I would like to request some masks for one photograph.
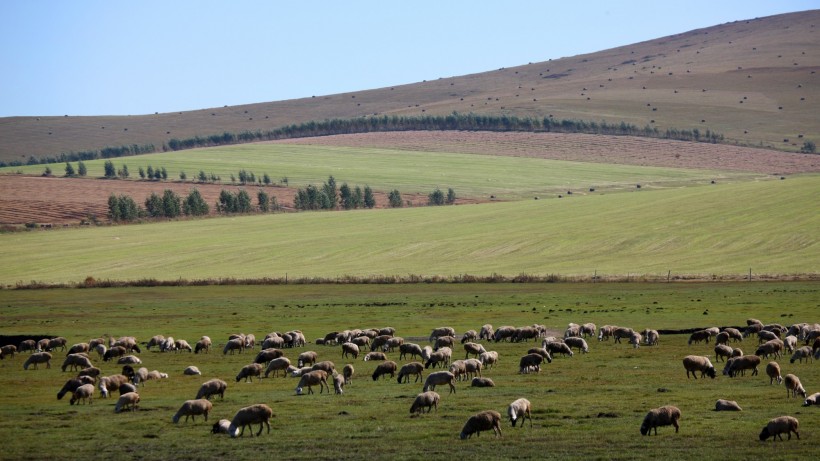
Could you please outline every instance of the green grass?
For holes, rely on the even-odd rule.
[[[0,269],[1,284],[35,281],[52,282],[80,281],[87,277],[122,280],[153,278],[162,280],[234,277],[238,278],[393,275],[521,274],[620,275],[713,274],[771,274],[819,273],[820,268],[818,176],[802,176],[783,181],[773,180],[629,193],[576,195],[559,199],[449,207],[427,207],[354,212],[282,214],[11,234],[3,235],[4,263]]]
[[[483,374],[497,382],[494,389],[473,389],[461,382],[455,395],[439,389],[443,401],[437,413],[412,418],[407,411],[421,384],[397,385],[394,380],[374,382],[368,377],[376,363],[355,361],[356,377],[343,396],[294,396],[295,379],[273,378],[246,384],[233,380],[238,370],[253,359],[249,354],[225,356],[218,349],[207,355],[142,352],[144,366],[171,374],[171,378],[141,387],[142,405],[135,414],[113,414],[114,399],[96,399],[92,405],[73,407],[53,396],[71,374],[59,372],[60,352],[51,369],[22,371],[26,353],[0,363],[0,431],[15,436],[4,438],[3,459],[95,458],[104,457],[155,459],[257,459],[262,452],[288,459],[350,459],[371,456],[407,459],[481,458],[690,459],[719,454],[732,460],[776,456],[805,459],[814,453],[819,415],[816,408],[802,408],[796,399],[787,399],[783,386],[770,386],[764,376],[688,381],[679,360],[687,354],[712,355],[712,344],[686,346],[686,335],[663,335],[659,346],[634,349],[627,345],[590,340],[590,354],[556,359],[538,374],[517,375],[517,361],[533,343],[488,343],[486,348],[500,352],[501,364]],[[739,325],[752,316],[768,323],[817,322],[819,286],[810,282],[763,283],[390,285],[296,286],[24,290],[0,290],[4,319],[0,334],[50,334],[66,336],[71,344],[103,335],[134,335],[142,341],[157,333],[193,341],[205,334],[221,344],[231,332],[253,333],[259,338],[273,330],[302,329],[310,340],[340,329],[392,326],[405,338],[425,337],[433,327],[448,325],[460,332],[486,324],[519,326],[539,323],[559,332],[571,321],[657,329]],[[487,434],[462,442],[456,438],[469,415],[490,408],[503,413],[508,403],[522,395],[533,402],[534,428],[514,429],[505,423],[501,440]],[[210,423],[252,403],[266,403],[275,410],[271,435],[240,440],[210,435]],[[201,420],[173,425],[170,418],[185,399],[193,398],[201,382],[216,376],[230,383],[223,402],[217,398],[208,424]],[[666,404],[676,404],[683,412],[680,433],[661,427],[657,438],[640,437],[638,429],[647,409]],[[762,444],[756,438],[767,419],[786,414],[796,416],[801,422],[801,440]],[[816,392],[820,377],[818,364],[793,364],[778,358],[784,373],[797,373],[809,392]],[[345,362],[337,348],[312,345],[285,353],[291,360],[308,348],[341,367]],[[712,409],[717,398],[736,399],[745,410],[740,413],[715,413]],[[192,363],[203,371],[203,377],[184,377],[181,370]],[[121,366],[94,360],[105,374],[116,374]],[[757,341],[749,339],[736,345],[751,353]],[[401,364],[397,354],[387,354]]]
[[[585,190],[595,186],[598,190],[629,188],[638,184],[660,187],[670,187],[719,179],[750,178],[758,175],[707,170],[665,168],[561,161],[527,158],[365,148],[310,146],[279,144],[249,144],[144,155],[112,160],[118,170],[126,164],[132,179],[139,179],[138,169],[165,167],[171,180],[178,179],[180,171],[184,171],[189,181],[195,180],[200,171],[219,176],[224,183],[230,183],[230,176],[238,177],[239,170],[252,171],[260,180],[266,172],[275,184],[287,176],[290,186],[320,185],[332,174],[340,186],[345,181],[352,185],[370,185],[373,189],[385,191],[396,189],[403,193],[430,194],[437,186],[443,190],[454,188],[458,196],[478,198],[492,195],[505,200],[527,198],[540,194]],[[43,165],[1,168],[0,172],[21,172],[27,174],[40,174],[45,169]],[[87,161],[88,177],[103,177],[105,160]],[[54,175],[64,175],[64,164],[50,165]]]

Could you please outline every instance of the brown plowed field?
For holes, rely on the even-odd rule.
[[[663,167],[736,171],[770,174],[790,174],[808,172],[820,172],[820,155],[803,154],[718,144],[699,143],[638,137],[556,133],[416,131],[410,132],[375,133],[340,135],[273,141],[279,143],[379,148],[434,152],[441,152],[515,156],[572,161]]]
[[[101,221],[107,221],[107,200],[111,193],[128,195],[141,205],[152,192],[161,195],[165,189],[170,189],[184,198],[193,187],[197,188],[214,213],[214,206],[222,189],[235,192],[243,187],[226,185],[171,182],[154,182],[130,180],[115,180],[47,177],[16,175],[0,175],[0,225],[16,225],[27,223],[62,225],[75,225],[94,216]],[[281,187],[263,187],[269,196],[275,196],[286,211],[291,211],[296,189]],[[427,196],[403,194],[403,199],[417,206],[426,203]],[[374,190],[377,207],[384,207],[388,202],[387,195]],[[258,186],[247,186],[246,188],[255,204]],[[456,203],[476,203],[472,200],[459,199]]]

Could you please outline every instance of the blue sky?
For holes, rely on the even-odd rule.
[[[0,117],[27,115],[122,115],[185,110],[287,99],[369,89],[472,73],[597,51],[732,21],[820,7],[820,1],[713,1],[691,0],[686,2],[640,1],[564,2],[542,1],[495,2],[469,1],[321,1],[307,2],[176,0],[103,1],[1,0],[0,9]]]

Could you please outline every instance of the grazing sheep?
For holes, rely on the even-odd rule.
[[[201,375],[201,373],[197,366],[189,366],[184,369],[183,374],[186,375],[192,376],[197,375]]]
[[[568,345],[561,341],[552,341],[548,338],[542,341],[542,347],[554,356],[554,355],[558,354],[562,354],[566,356],[572,357],[574,354]]]
[[[262,433],[263,425],[267,426],[267,433],[270,433],[270,426],[269,422],[273,414],[272,409],[268,406],[264,404],[257,404],[251,406],[242,408],[236,413],[229,426],[228,431],[232,438],[243,435],[246,426],[250,426],[257,423],[259,424],[259,430],[256,434],[257,437]],[[253,436],[252,427],[251,429],[251,436]]]
[[[422,357],[422,349],[419,344],[411,343],[404,343],[399,346],[400,355],[399,358],[401,359],[405,358],[409,353],[411,359],[417,356]]]
[[[78,377],[90,377],[95,383],[98,376],[99,377],[101,373],[101,369],[94,367],[89,367],[91,368],[86,368],[78,372]]]
[[[382,336],[378,336],[373,339],[370,346],[370,350],[373,351],[380,350],[384,349],[389,339],[391,339],[391,336],[384,335]]]
[[[453,336],[441,336],[436,339],[434,345],[434,351],[436,351],[446,347],[452,349],[452,348],[456,342],[456,338]]]
[[[137,392],[137,387],[130,383],[125,383],[121,384],[118,389],[119,394],[122,395],[129,392]]]
[[[580,329],[580,325],[573,323],[569,323],[567,328],[564,333],[564,338],[573,337],[580,337],[581,335]]]
[[[774,332],[766,330],[762,330],[758,332],[758,334],[759,344],[765,342],[770,341],[775,339],[779,339],[779,336]]]
[[[480,412],[470,417],[464,426],[460,434],[460,438],[463,440],[471,437],[474,433],[479,437],[481,431],[490,430],[492,429],[497,437],[502,436],[500,425],[501,416],[498,412],[491,410]]]
[[[89,344],[87,343],[79,343],[72,345],[68,350],[66,355],[67,355],[79,353],[86,353],[86,354],[90,351]]]
[[[794,336],[790,335],[784,338],[783,343],[784,341],[784,346],[788,352],[794,352],[796,348],[798,339]]]
[[[252,349],[256,348],[255,347],[255,335],[251,333],[250,333],[245,336],[245,348]]]
[[[63,337],[57,337],[48,340],[48,344],[46,348],[44,348],[47,352],[59,348],[63,351],[67,350],[66,349],[67,339]]]
[[[457,381],[461,381],[462,379],[466,379],[466,363],[462,360],[456,360],[450,363],[449,370],[456,377]]]
[[[256,356],[253,362],[256,363],[267,365],[274,359],[282,357],[285,353],[279,349],[273,348],[268,348],[260,351]]]
[[[721,332],[716,336],[715,341],[716,344],[728,344],[730,337],[729,339],[729,334],[724,331],[725,332]]]
[[[533,371],[538,372],[540,371],[540,365],[544,359],[543,355],[536,353],[531,353],[524,356],[522,356],[519,362],[519,373],[524,374],[529,373]]]
[[[329,393],[329,389],[327,379],[328,373],[322,370],[314,370],[302,375],[296,389],[297,395],[302,395],[303,389],[306,385],[308,388],[308,394],[313,394],[312,386],[316,385],[320,385],[320,395],[326,387]]]
[[[262,349],[275,348],[283,348],[285,344],[284,340],[281,336],[275,335],[277,336],[269,336],[264,339],[262,345]]]
[[[128,355],[126,356],[121,357],[117,360],[117,364],[141,364],[141,359],[133,355]]]
[[[81,386],[89,383],[84,380],[80,378],[71,378],[65,383],[61,389],[57,394],[57,399],[61,400],[64,395],[68,393],[72,393],[73,394],[75,390]]]
[[[688,343],[690,346],[693,342],[698,343],[704,340],[708,344],[711,337],[710,331],[706,330],[697,330],[690,335]]]
[[[493,339],[494,334],[494,330],[492,324],[486,324],[481,327],[479,332],[478,339],[481,340],[489,340]]]
[[[354,368],[352,364],[346,364],[343,368],[342,373],[345,379],[345,383],[346,385],[351,383],[352,382],[352,378],[355,372]]]
[[[690,373],[696,380],[697,378],[696,372],[700,371],[702,379],[706,375],[713,379],[716,377],[716,373],[715,369],[707,357],[688,355],[683,360],[683,365],[687,372],[687,378],[689,378]]]
[[[292,365],[289,359],[285,357],[279,357],[270,361],[265,372],[265,378],[267,378],[272,371],[275,378],[281,370],[282,372],[282,376],[285,377],[287,376],[287,369]]]
[[[422,359],[426,362],[431,356],[433,352],[433,351],[432,347],[428,346],[424,346],[422,349],[421,355]]]
[[[415,375],[415,379],[414,382],[417,382],[423,379],[423,373],[424,367],[422,363],[418,362],[410,362],[410,363],[403,365],[399,371],[397,380],[400,385],[403,381],[409,383],[410,375]]]
[[[289,366],[286,371],[286,374],[288,374],[292,377],[300,377],[307,373],[311,371],[314,371],[313,367],[307,367],[297,368],[293,366]]]
[[[723,399],[717,399],[715,406],[715,411],[742,411],[742,408],[738,405],[736,401],[725,400]]]
[[[92,367],[93,365],[90,360],[88,356],[84,353],[75,353],[73,354],[68,354],[65,359],[61,367],[61,371],[65,372],[67,367],[71,366],[71,370],[76,371],[77,368],[83,369]]]
[[[121,374],[129,378],[129,379],[133,379],[136,373],[132,366],[125,364],[122,369]]]
[[[727,361],[722,374],[734,377],[739,373],[745,376],[745,370],[753,370],[751,375],[754,376],[758,374],[758,369],[756,368],[760,365],[761,361],[760,357],[753,355],[746,355],[738,357],[733,357]]]
[[[425,368],[430,368],[431,366],[434,368],[437,366],[442,366],[449,364],[451,357],[451,349],[446,347],[435,352],[431,353],[425,364]]]
[[[470,342],[466,342],[463,346],[466,352],[465,359],[469,358],[471,354],[477,357],[482,353],[486,352],[485,348],[481,344]]]
[[[471,383],[471,387],[495,387],[494,381],[493,380],[489,378],[480,377],[476,377],[472,379]]]
[[[382,352],[370,352],[365,355],[365,356],[363,360],[366,361],[380,361],[387,360],[387,359],[386,355]]]
[[[143,384],[143,387],[148,379],[148,368],[142,367],[135,371],[131,378],[132,382],[136,385]]]
[[[433,407],[437,410],[438,404],[440,400],[440,395],[433,391],[425,391],[425,392],[418,394],[411,405],[410,412],[412,414],[416,413],[420,414],[424,412],[426,406],[428,414]]]
[[[473,341],[478,338],[478,333],[474,330],[467,330],[462,336],[461,341],[462,345],[468,342]]]
[[[629,344],[633,345],[633,348],[639,348],[642,341],[642,337],[640,333],[636,332],[632,332],[634,333],[630,336],[629,343]]]
[[[138,407],[138,403],[140,402],[140,396],[135,392],[130,392],[120,396],[115,407],[115,414],[130,408],[131,411],[136,411]]]
[[[380,377],[385,377],[389,373],[391,378],[395,377],[395,373],[397,368],[397,364],[393,361],[385,361],[377,366],[372,375],[373,381],[377,381]]]
[[[724,362],[727,358],[731,358],[734,351],[731,347],[724,344],[716,344],[715,349],[714,347],[716,361],[718,362],[720,361],[720,357],[724,357]]]
[[[531,402],[524,398],[519,398],[511,403],[506,410],[513,428],[515,427],[519,417],[521,418],[521,427],[523,427],[526,419],[529,418],[531,427],[532,429]]]
[[[436,385],[444,384],[448,384],[450,388],[450,393],[455,393],[456,391],[455,385],[456,377],[450,371],[439,371],[430,374],[426,379],[423,388],[423,392],[427,392],[429,390],[435,390]]]
[[[92,401],[92,397],[94,394],[94,384],[84,384],[73,391],[71,399],[68,403],[72,405],[76,404],[79,405],[81,400],[85,403],[91,405]]]
[[[13,345],[7,345],[0,348],[0,360],[4,359],[7,355],[8,356],[12,359],[17,351],[17,347]]]
[[[113,390],[119,388],[123,384],[128,382],[129,378],[123,375],[119,374],[120,375],[112,375],[99,378],[98,387],[103,398],[107,398],[109,394],[109,389]]]
[[[659,341],[659,334],[657,330],[649,329],[644,329],[641,334],[644,338],[645,345],[652,346],[658,345]]]
[[[193,349],[187,341],[183,339],[179,339],[181,340],[176,340],[174,344],[174,350],[177,351],[181,351],[186,350],[189,352],[193,352]]]
[[[28,369],[29,365],[34,364],[34,369],[38,369],[38,365],[44,363],[46,364],[46,368],[50,368],[50,362],[52,355],[48,352],[35,352],[24,362],[23,366],[24,370]]]
[[[733,342],[740,341],[742,342],[743,338],[743,336],[741,332],[737,329],[729,327],[727,327],[722,330],[729,336],[729,337]]]
[[[805,359],[807,363],[811,361],[812,357],[812,350],[810,346],[803,346],[803,347],[796,349],[790,360],[790,363],[795,363],[795,361],[799,361],[800,364]]]
[[[260,378],[263,370],[263,366],[257,363],[253,363],[245,366],[241,368],[241,369],[236,377],[236,382],[239,382],[244,377],[246,384],[249,379],[251,383],[254,376]]]
[[[335,373],[335,364],[331,361],[322,361],[318,362],[311,367],[311,370],[321,370],[326,372],[330,376]]]
[[[755,353],[756,356],[761,356],[767,358],[772,355],[776,358],[781,356],[784,348],[784,343],[779,339],[774,339],[769,341],[768,341],[759,346]]]
[[[197,354],[201,352],[208,353],[210,349],[211,345],[211,339],[205,336],[197,342],[194,347],[194,353]]]
[[[230,353],[231,354],[238,350],[241,354],[244,350],[244,342],[242,338],[236,338],[228,341],[225,345],[223,349],[223,355]]]
[[[205,399],[198,399],[194,400],[188,400],[184,402],[180,408],[172,418],[173,423],[178,423],[181,417],[185,415],[185,422],[187,422],[189,417],[195,422],[195,415],[203,415],[206,422],[207,421],[209,412],[212,410],[213,406],[209,400]]]
[[[342,344],[342,357],[345,358],[349,355],[351,355],[355,361],[359,354],[359,347],[355,343],[349,342],[345,342],[347,343]]]
[[[580,326],[580,332],[582,337],[595,337],[596,330],[597,326],[593,323],[584,323],[584,324]]]
[[[634,332],[631,328],[623,327],[613,327],[612,331],[612,335],[614,338],[614,342],[620,343],[620,339],[624,338],[629,339],[631,338]]]
[[[676,406],[664,406],[650,410],[645,417],[640,429],[641,435],[650,435],[653,428],[657,436],[657,427],[671,425],[675,427],[675,432],[679,432],[679,426],[678,421],[681,417],[681,412]]]
[[[516,333],[516,328],[511,326],[502,326],[497,329],[494,333],[493,337],[495,342],[505,341],[514,337]]]
[[[570,349],[575,348],[579,349],[579,352],[585,353],[589,353],[587,342],[581,337],[569,337],[564,339],[564,344],[566,344]]]
[[[439,337],[448,336],[455,337],[455,330],[450,327],[440,327],[434,329],[431,333],[429,338],[429,342],[432,342],[438,339]]]
[[[734,348],[732,352],[732,357],[740,357],[745,355],[742,350],[743,349],[738,348]]]
[[[152,346],[153,347],[160,347],[165,340],[165,337],[162,335],[154,335],[146,344],[146,350],[150,350]]]
[[[29,340],[23,340],[17,348],[20,353],[27,351],[32,352],[32,353],[36,351],[37,347],[37,343],[32,339],[27,339]]]
[[[465,370],[467,378],[473,377],[477,375],[481,378],[481,371],[483,366],[480,360],[476,359],[468,359],[464,361],[465,366]]]
[[[800,438],[798,430],[799,424],[798,420],[796,418],[789,416],[782,416],[770,420],[762,430],[759,436],[760,440],[764,441],[771,437],[772,437],[774,443],[778,437],[782,442],[782,433],[787,433],[789,441],[791,438],[791,433],[794,432],[798,439]]]
[[[103,360],[107,362],[111,360],[125,355],[127,350],[122,346],[112,346],[104,353]]]
[[[776,380],[779,386],[783,379],[781,375],[781,370],[779,364],[773,361],[768,363],[765,370],[767,374],[770,378],[770,386]]]
[[[196,399],[206,398],[206,399],[210,400],[211,396],[215,395],[219,395],[221,399],[224,399],[224,393],[227,388],[227,383],[219,379],[211,379],[201,385],[197,393]]]
[[[608,340],[613,334],[613,330],[618,327],[608,325],[604,325],[599,329],[598,340],[601,341]]]
[[[301,367],[316,364],[318,355],[315,351],[306,351],[299,354],[298,359],[297,366]]]
[[[229,434],[229,430],[231,422],[226,419],[220,419],[219,421],[213,424],[212,429],[212,434]]]
[[[799,379],[796,375],[791,374],[787,374],[784,378],[784,383],[787,390],[787,397],[795,397],[798,393],[805,399],[807,394]]]
[[[489,368],[495,365],[498,361],[498,353],[495,351],[488,351],[479,355],[479,359],[482,363],[485,368]]]
[[[345,379],[343,375],[337,373],[333,375],[333,378],[335,394],[340,395],[344,393],[343,388],[345,384]]]
[[[806,398],[803,404],[803,406],[807,406],[818,405],[819,402],[820,404],[820,392],[819,392],[807,397]]]
[[[360,336],[358,337],[352,338],[350,342],[356,344],[359,348],[363,348],[370,345],[370,338],[366,336]]]

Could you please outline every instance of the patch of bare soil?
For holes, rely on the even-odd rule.
[[[802,154],[727,145],[689,142],[639,137],[554,133],[503,132],[434,131],[417,131],[339,135],[274,141],[278,143],[391,149],[418,151],[513,156],[585,162],[696,169],[725,170],[779,175],[812,172],[820,172],[820,155]]]
[[[160,195],[168,188],[183,198],[195,187],[211,207],[211,214],[215,215],[215,205],[222,189],[235,192],[245,187],[255,204],[257,191],[262,188],[270,197],[275,197],[285,211],[295,211],[292,207],[296,188],[269,186],[242,186],[218,184],[204,184],[189,182],[167,182],[46,177],[17,175],[0,175],[0,225],[17,225],[25,223],[60,225],[77,225],[83,220],[95,218],[103,222],[107,221],[107,201],[110,194],[131,196],[140,206],[153,193]],[[413,206],[426,205],[427,197],[422,195],[403,194],[402,198]],[[377,208],[385,208],[389,204],[387,194],[374,191]],[[476,203],[476,200],[458,199],[457,203]]]

